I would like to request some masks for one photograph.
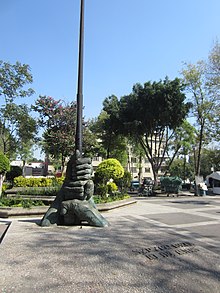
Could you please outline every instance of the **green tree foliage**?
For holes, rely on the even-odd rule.
[[[215,115],[212,119],[212,123],[210,129],[210,133],[212,133],[214,137],[215,141],[220,139],[220,45],[218,41],[216,41],[209,55],[207,66],[207,76],[206,74],[207,82],[207,89],[209,92],[209,94],[215,102]]]
[[[219,97],[220,93],[220,45],[218,41],[217,40],[214,44],[208,57],[207,76],[209,90],[213,93],[212,94]]]
[[[92,131],[96,134],[100,142],[100,148],[98,152],[102,157],[107,158],[115,158],[120,161],[123,166],[126,166],[127,162],[127,140],[125,136],[118,132],[118,126],[119,104],[118,98],[113,95],[104,100],[103,105],[103,110],[95,121],[93,121]]]
[[[128,149],[129,154],[128,163],[128,170],[133,170],[131,169],[132,161],[131,163],[132,158],[129,156],[131,155],[137,158],[138,166],[138,178],[139,182],[141,182],[142,176],[142,164],[143,160],[145,157],[145,152],[138,140],[134,137],[130,136],[128,140],[132,150],[132,155]]]
[[[174,176],[176,176],[180,178],[184,181],[187,179],[193,180],[192,179],[194,178],[193,174],[194,175],[193,165],[191,164],[192,163],[186,162],[184,158],[176,158],[172,163],[169,170],[170,172],[170,176],[176,177]]]
[[[36,122],[30,115],[30,109],[24,104],[16,104],[15,101],[18,98],[22,98],[31,96],[34,92],[32,88],[26,88],[29,83],[33,81],[29,66],[21,63],[17,62],[13,65],[2,61],[0,61],[0,95],[1,99],[0,118],[0,148],[3,153],[10,157],[16,153],[20,154],[21,157],[22,154],[27,152],[27,150],[24,151],[24,146],[29,145],[29,149],[31,148],[34,142],[35,136],[37,131],[37,127]]]
[[[32,107],[35,111],[39,113],[39,125],[44,128],[42,147],[46,154],[50,154],[53,158],[62,160],[60,161],[63,168],[65,164],[66,158],[73,154],[75,147],[75,140],[76,118],[76,103],[63,104],[65,103],[60,100],[56,101],[56,100],[49,96],[40,96]]]
[[[7,173],[10,169],[10,162],[8,158],[2,153],[0,151],[0,196],[1,198],[2,190],[2,185],[5,177],[6,171]]]
[[[124,173],[123,177],[119,178],[120,179],[115,179],[115,181],[117,185],[120,189],[122,192],[126,192],[130,186],[132,178],[132,176],[130,172],[128,171],[124,171]]]
[[[186,160],[186,156],[192,153],[196,140],[196,135],[197,133],[195,128],[186,120],[184,120],[182,124],[178,127],[175,130],[172,140],[169,142],[169,146],[167,154],[167,161],[166,159],[167,167],[167,172],[171,172],[170,169],[171,164],[172,166],[173,161],[176,157],[183,156],[185,161]],[[176,176],[172,172],[172,176]],[[184,180],[184,177],[180,177],[183,178]]]
[[[29,88],[25,88],[26,85],[33,82],[33,78],[30,72],[30,68],[29,66],[25,64],[21,64],[20,62],[16,62],[16,64],[12,65],[8,62],[4,62],[0,60],[0,96],[5,100],[5,104],[12,103],[16,98],[21,97],[25,97],[30,96],[34,93],[33,89]]]
[[[10,170],[10,162],[8,158],[2,153],[0,153],[0,174],[4,174],[8,171]]]
[[[130,95],[122,97],[120,100],[120,105],[117,124],[119,131],[135,138],[141,145],[152,167],[154,175],[154,181],[157,182],[158,172],[163,162],[164,162],[166,153],[168,152],[169,144],[173,137],[176,129],[182,124],[190,108],[190,103],[185,103],[186,96],[183,92],[184,88],[179,79],[169,80],[167,77],[164,81],[154,82],[147,82],[142,86],[141,84],[137,84],[133,87],[133,91]]]
[[[51,97],[47,96],[40,96],[32,107],[34,111],[39,112],[39,124],[44,130],[43,134],[42,147],[46,154],[49,154],[58,164],[59,162],[63,170],[67,158],[73,154],[75,149],[76,115],[76,103],[74,102],[66,104],[61,100],[56,100]],[[84,122],[83,129],[83,152],[85,156],[93,156],[97,153],[98,143],[95,135],[90,129],[90,121]]]
[[[93,122],[94,121],[90,120],[84,123],[83,132],[83,153],[85,157],[92,157],[103,154],[104,153],[100,152],[101,145],[96,133],[93,130]]]
[[[208,148],[204,148],[201,155],[201,174],[204,178],[212,172],[211,170],[216,171],[220,171],[220,149],[216,148],[211,148],[213,149]]]
[[[201,154],[203,146],[208,144],[213,138],[213,131],[211,134],[210,130],[214,122],[214,119],[216,115],[216,111],[218,108],[217,99],[215,95],[211,94],[208,86],[207,73],[207,67],[206,62],[200,61],[195,64],[186,64],[185,68],[182,72],[183,77],[186,88],[191,95],[192,106],[192,113],[195,119],[195,126],[197,130],[198,136],[197,134],[196,152],[197,156],[195,164],[196,168],[195,173],[200,176],[201,158]]]

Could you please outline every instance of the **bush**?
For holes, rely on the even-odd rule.
[[[2,192],[4,195],[5,190],[10,189],[12,188],[12,184],[10,183],[4,182],[2,186]]]
[[[107,188],[108,194],[113,195],[118,189],[117,185],[113,182],[108,182],[107,184]]]
[[[53,179],[53,183],[51,184],[54,186],[58,186],[56,185],[61,186],[62,185],[65,179],[65,177],[63,176],[61,177],[57,177]]]
[[[105,183],[105,184],[111,179],[115,180],[116,179],[122,178],[124,174],[124,170],[122,166],[118,160],[114,159],[107,159],[103,161],[98,165],[98,166],[95,173],[96,180],[99,182]]]
[[[103,198],[99,196],[96,195],[93,197],[95,204],[106,203],[116,201],[122,200],[128,198],[129,198],[131,197],[127,194],[116,193],[118,194],[116,195]]]
[[[22,195],[35,195],[52,196],[56,196],[58,193],[60,189],[60,187],[58,186],[52,186],[50,187],[26,187],[23,189],[18,191],[17,194]]]
[[[105,184],[97,184],[96,191],[97,194],[102,198],[106,198],[107,196],[108,190],[108,186]]]
[[[63,182],[64,178],[48,178],[44,177],[40,178],[33,178],[35,177],[30,178],[26,178],[22,176],[20,176],[15,178],[14,179],[14,186],[17,187],[45,187],[56,186],[60,186]]]
[[[130,172],[128,171],[124,171],[124,173],[123,177],[115,180],[115,181],[117,185],[120,189],[120,190],[125,191],[129,188],[131,184],[132,176]]]
[[[0,200],[0,207],[16,207],[31,208],[33,206],[44,206],[43,202],[41,201],[37,201],[28,199],[24,199],[19,197],[14,198],[10,198],[2,197]]]

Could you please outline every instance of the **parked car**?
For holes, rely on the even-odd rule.
[[[131,181],[130,190],[132,192],[136,192],[134,191],[138,192],[140,186],[140,182],[137,180],[133,180]]]

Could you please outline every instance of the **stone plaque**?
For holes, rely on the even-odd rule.
[[[177,243],[166,244],[158,246],[154,246],[143,248],[137,249],[133,249],[132,252],[145,256],[148,260],[153,261],[151,260],[156,260],[168,258],[176,257],[197,252],[200,250],[192,243],[188,242],[175,242]]]

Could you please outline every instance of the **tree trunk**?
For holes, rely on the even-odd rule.
[[[141,182],[142,168],[142,157],[140,153],[139,158],[139,164],[138,162],[139,166],[138,165],[139,169],[138,176],[139,182]]]
[[[0,174],[0,199],[2,196],[2,187],[5,176],[4,174]]]
[[[196,170],[196,174],[194,175],[198,176],[200,175],[201,161],[201,151],[202,147],[203,135],[204,124],[203,122],[200,129],[199,138],[199,143],[198,152],[197,161]]]

